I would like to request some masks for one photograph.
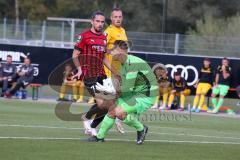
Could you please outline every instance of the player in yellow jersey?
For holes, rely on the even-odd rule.
[[[197,112],[197,113],[201,111],[204,103],[205,97],[205,96],[209,91],[212,87],[212,85],[214,77],[214,71],[211,65],[210,59],[206,58],[205,58],[203,62],[203,67],[200,69],[199,74],[199,79],[195,85],[196,89],[196,95],[193,102],[193,106],[191,110],[193,112]]]
[[[121,64],[117,61],[113,61],[112,56],[110,51],[113,49],[115,41],[120,40],[124,41],[128,41],[128,39],[125,30],[122,26],[123,19],[123,15],[122,10],[118,8],[114,8],[111,13],[111,18],[110,16],[111,22],[111,24],[106,28],[105,32],[107,36],[107,52],[106,56],[109,61],[110,63],[111,61],[112,66],[118,70],[120,69]],[[120,133],[124,133],[124,130],[119,120],[117,120],[116,123],[117,129]],[[111,72],[105,65],[105,72],[107,76],[108,77],[112,77]]]
[[[83,100],[84,89],[84,85],[82,81],[79,80],[74,77],[74,71],[71,65],[70,64],[66,64],[63,74],[63,81],[62,85],[60,89],[60,92],[58,101],[67,101],[69,100],[65,98],[65,92],[66,92],[68,87],[70,87],[72,88],[73,96],[72,102],[76,102],[81,103]],[[79,98],[78,97],[79,94]],[[78,92],[79,90],[79,93]]]
[[[112,55],[110,54],[110,50],[113,49],[114,46],[114,42],[117,40],[128,41],[128,39],[125,30],[122,26],[123,17],[122,10],[118,8],[116,8],[112,10],[111,15],[111,24],[106,28],[105,32],[107,35],[107,51],[108,51],[107,55],[106,55],[108,59],[112,64],[115,68],[119,70],[120,66],[119,62],[115,61],[112,60]],[[111,71],[108,70],[106,66],[105,68],[105,72],[108,77],[111,77]]]
[[[169,95],[171,90],[171,86],[170,79],[169,79],[166,67],[162,64],[158,63],[160,64],[155,65],[153,68],[154,73],[157,79],[157,80],[159,87],[159,95],[153,107],[151,108],[159,108],[161,110],[166,109],[166,107]],[[162,96],[162,106],[159,107],[160,96],[161,98]]]

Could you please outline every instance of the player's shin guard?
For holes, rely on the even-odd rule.
[[[133,127],[138,131],[142,131],[144,129],[144,125],[140,122],[134,114],[128,114],[127,116],[122,122],[126,124],[131,127]]]
[[[111,118],[107,115],[106,115],[103,120],[101,126],[97,135],[97,138],[101,139],[105,138],[105,137],[108,132],[111,127],[112,129],[113,124],[114,126],[115,120],[116,119]]]

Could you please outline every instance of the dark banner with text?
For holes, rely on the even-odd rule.
[[[48,84],[48,78],[52,71],[58,66],[62,64],[71,58],[73,49],[62,49],[58,48],[38,47],[26,46],[14,45],[10,45],[0,44],[0,56],[3,64],[6,59],[7,55],[12,55],[14,63],[17,65],[22,64],[24,57],[29,56],[35,69],[34,76],[34,83]],[[194,57],[183,55],[170,55],[156,54],[136,53],[132,52],[131,54],[133,54],[142,58],[148,62],[152,67],[158,63],[162,63],[166,66],[168,70],[169,76],[172,76],[175,70],[180,71],[182,76],[186,79],[190,88],[194,91],[193,86],[197,81],[199,76],[198,71],[201,68],[204,57],[198,57],[194,56]],[[240,84],[240,59],[230,59],[230,65],[232,68],[232,78],[231,87],[233,88]],[[220,58],[210,58],[213,67],[215,68],[222,63]],[[235,93],[231,94],[230,92],[230,97],[235,97]],[[61,81],[61,77],[55,77]]]

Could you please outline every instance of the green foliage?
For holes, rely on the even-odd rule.
[[[149,1],[143,0],[76,0],[19,0],[20,17],[21,19],[42,20],[49,16],[76,18],[89,18],[92,12],[96,10],[102,10],[109,18],[111,9],[115,6],[119,6],[123,10],[125,19],[124,24],[127,30],[135,31],[154,32],[162,32],[163,10],[163,0],[151,0]],[[240,0],[168,0],[166,26],[166,32],[171,33],[185,33],[190,26],[195,30],[196,23],[206,15],[212,15],[219,18],[228,18],[237,14],[240,8]],[[0,18],[5,17],[15,19],[15,0],[0,0]]]
[[[211,54],[218,55],[226,55],[230,56],[239,57],[240,55],[239,51],[240,49],[239,42],[240,44],[240,38],[238,38],[240,35],[240,16],[238,15],[235,16],[227,19],[223,19],[215,18],[214,17],[210,15],[206,15],[202,20],[197,20],[195,30],[191,29],[190,28],[188,32],[186,32],[192,36],[186,36],[184,47],[185,48],[187,53],[213,55]],[[200,50],[203,49],[205,50]]]
[[[11,4],[14,4],[14,0],[0,0],[0,7],[1,5],[0,13],[0,17],[14,17],[15,14],[14,9],[14,5]]]

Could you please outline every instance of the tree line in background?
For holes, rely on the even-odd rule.
[[[47,16],[56,17],[83,18],[90,18],[91,13],[96,10],[102,10],[105,14],[109,16],[110,12],[113,7],[119,7],[123,10],[125,19],[124,22],[124,27],[129,31],[152,32],[181,33],[186,34],[222,36],[239,36],[239,26],[238,24],[240,19],[238,13],[240,9],[240,0],[0,0],[0,17],[15,18],[24,19],[24,18],[32,20],[44,20]],[[164,13],[164,6],[167,12]]]

